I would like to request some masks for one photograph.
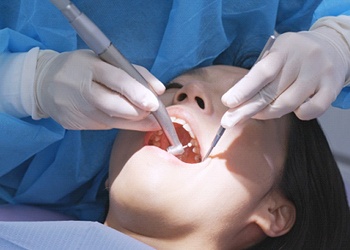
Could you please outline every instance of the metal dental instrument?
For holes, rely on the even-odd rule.
[[[154,92],[144,78],[134,67],[114,46],[111,42],[99,28],[84,14],[72,3],[68,0],[51,0],[52,3],[61,11],[85,43],[103,60],[112,65],[122,69],[136,80]],[[183,146],[180,142],[172,122],[163,103],[162,103],[158,97],[159,106],[158,110],[153,112],[152,113],[163,130],[169,141],[172,146],[168,147],[167,151],[174,155],[181,155],[184,151]]]
[[[213,149],[217,144],[219,140],[220,140],[226,129],[224,127],[220,126],[215,136],[207,153],[203,159],[202,161],[203,161],[209,156]],[[270,36],[262,51],[259,56],[254,65],[258,62],[268,53],[272,46],[276,38],[274,35]]]

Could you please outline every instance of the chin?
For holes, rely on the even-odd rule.
[[[149,213],[160,213],[160,210],[172,209],[180,205],[183,198],[193,194],[191,182],[195,177],[203,168],[203,163],[197,164],[188,164],[184,163],[174,156],[159,148],[152,146],[145,146],[135,152],[125,164],[122,170],[114,180],[110,180],[111,185],[110,190],[110,201],[115,206],[117,211],[124,210],[125,213],[139,213],[143,208],[147,207]]]

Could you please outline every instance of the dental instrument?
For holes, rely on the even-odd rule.
[[[149,89],[154,93],[154,91],[149,86],[147,82],[144,78],[135,68],[117,49],[112,43],[98,27],[84,14],[69,0],[50,0],[62,13],[67,19],[85,43],[104,61],[112,65],[122,69],[132,77]],[[167,149],[168,152],[174,155],[179,155],[183,153],[184,149],[178,137],[172,122],[163,103],[160,100],[155,93],[155,95],[158,99],[159,104],[159,108],[152,113],[163,130],[171,145]]]
[[[183,150],[184,149],[188,147],[192,147],[193,145],[190,141],[189,143],[183,146]]]
[[[220,126],[212,142],[210,147],[202,161],[204,161],[210,154],[221,138],[224,133],[226,129],[224,127]],[[268,40],[259,56],[254,65],[258,62],[268,53],[272,46],[276,38],[274,35],[271,35]]]

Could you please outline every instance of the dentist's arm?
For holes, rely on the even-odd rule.
[[[280,117],[287,113],[294,112],[301,119],[305,120],[314,118],[319,116],[330,106],[342,89],[350,80],[350,17],[346,16],[326,17],[316,22],[309,31],[296,33],[286,33],[279,36],[267,56],[254,66],[244,78],[222,96],[222,101],[229,109],[222,118],[222,125],[227,128],[253,117],[259,119],[267,119]]]
[[[157,99],[151,91],[135,80],[122,70],[104,62],[100,59],[90,50],[80,50],[72,52],[60,53],[48,50],[40,51],[33,50],[28,53],[2,55],[3,62],[12,62],[2,68],[8,68],[7,72],[10,76],[1,85],[0,111],[19,117],[31,116],[35,119],[51,117],[67,129],[97,129],[126,128],[140,130],[158,126],[155,120],[150,117],[143,119],[159,107]],[[164,90],[163,84],[154,77],[144,68],[136,66],[141,73],[150,84],[157,94],[161,94]],[[22,76],[14,79],[16,75]],[[130,122],[141,120],[141,122]]]

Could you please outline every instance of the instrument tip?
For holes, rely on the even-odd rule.
[[[177,145],[171,146],[167,148],[167,152],[168,152],[174,155],[180,155],[184,153],[184,146],[181,145],[183,144],[181,144]]]

